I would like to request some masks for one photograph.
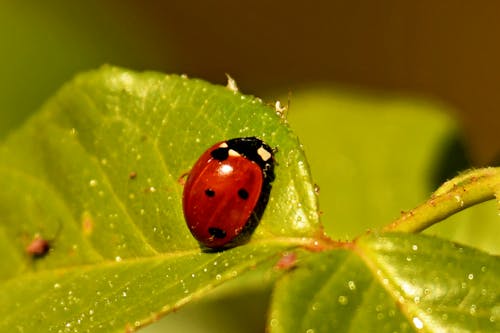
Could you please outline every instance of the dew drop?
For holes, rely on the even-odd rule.
[[[93,179],[92,178],[89,182],[89,186],[94,187],[97,185],[97,180]]]
[[[221,280],[221,275],[219,274],[216,275],[216,280]]]
[[[461,207],[465,206],[464,205],[464,202],[461,196],[459,195],[455,195],[454,198],[460,206]]]
[[[474,278],[474,274],[470,273],[471,274],[467,274],[469,275],[467,276],[469,280],[473,280]]]
[[[413,244],[412,246],[412,250],[415,251],[419,250],[418,249],[418,245],[417,244]]]
[[[350,280],[349,282],[348,280],[348,288],[351,290],[356,290],[356,285],[354,281]]]
[[[347,297],[343,295],[342,295],[338,297],[338,302],[342,305],[347,305],[348,303],[348,297]]]
[[[412,321],[414,325],[417,329],[421,329],[425,326],[424,325],[421,319],[417,317],[413,317]]]

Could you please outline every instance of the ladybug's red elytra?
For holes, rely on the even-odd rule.
[[[261,140],[255,137],[245,137],[232,139],[215,144],[201,155],[189,173],[183,192],[183,210],[188,228],[202,246],[212,249],[221,249],[238,245],[247,241],[258,224],[268,202],[272,183],[274,179],[274,159],[273,150]]]

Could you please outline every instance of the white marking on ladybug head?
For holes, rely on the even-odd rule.
[[[222,142],[219,146],[219,148],[228,148],[228,144],[226,142]]]
[[[242,155],[240,154],[236,151],[232,149],[229,149],[228,154],[228,155],[234,157],[238,157]]]
[[[264,161],[268,161],[271,157],[272,156],[270,152],[262,146],[257,149],[258,156],[259,155],[262,159]]]

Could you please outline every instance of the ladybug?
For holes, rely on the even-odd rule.
[[[194,165],[189,174],[184,187],[183,196],[183,211],[188,228],[201,245],[210,249],[222,249],[239,245],[247,241],[258,224],[267,204],[274,178],[274,151],[261,140],[255,137],[244,137],[227,140],[217,143],[203,153]]]

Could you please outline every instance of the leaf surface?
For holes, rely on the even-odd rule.
[[[500,283],[498,279],[500,272],[500,258],[447,241],[427,236],[407,234],[386,234],[381,236],[372,235],[359,238],[350,249],[331,251],[307,258],[295,271],[278,282],[274,295],[269,325],[271,332],[483,332],[495,332],[500,330]]]
[[[366,230],[385,226],[403,211],[408,211],[425,201],[443,182],[456,176],[462,171],[470,168],[462,134],[456,120],[451,117],[453,110],[439,102],[396,94],[385,94],[325,85],[293,92],[289,114],[289,122],[304,145],[314,178],[320,189],[320,208],[323,213],[322,221],[328,235],[335,239],[353,239]],[[494,202],[488,202],[463,211],[430,228],[425,233],[435,235],[493,253],[500,254],[500,243],[497,236],[500,226]]]
[[[80,75],[66,85],[19,130],[9,137],[0,148],[2,176],[0,180],[0,246],[5,258],[0,264],[0,331],[15,327],[22,332],[112,332],[139,327],[201,295],[224,281],[235,277],[274,256],[281,251],[304,242],[318,230],[317,204],[306,161],[297,139],[273,110],[257,99],[197,80],[154,73],[137,73],[113,67],[104,67],[98,70]],[[185,225],[181,206],[182,178],[203,151],[218,141],[242,136],[257,136],[276,149],[276,177],[267,209],[249,244],[219,253],[203,253]],[[24,249],[36,238],[48,241],[52,250],[44,258],[33,259]]]

